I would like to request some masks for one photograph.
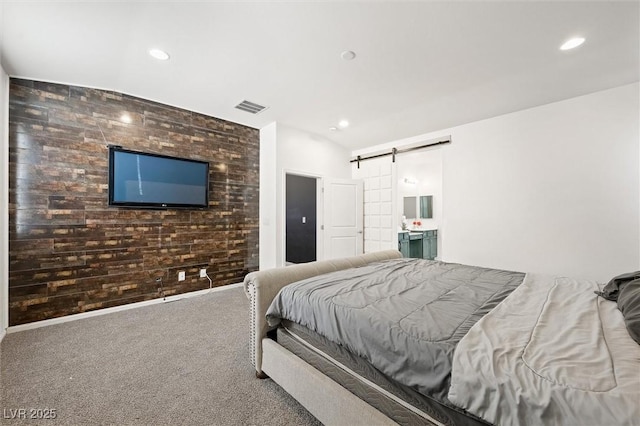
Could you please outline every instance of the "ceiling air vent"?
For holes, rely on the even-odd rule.
[[[242,101],[242,102],[235,106],[235,108],[254,114],[260,113],[261,112],[267,108],[267,107],[258,104],[245,100]]]

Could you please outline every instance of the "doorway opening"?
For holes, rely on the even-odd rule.
[[[317,260],[317,179],[315,178],[286,173],[285,178],[285,263],[304,263]]]

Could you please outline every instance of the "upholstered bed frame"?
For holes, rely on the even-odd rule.
[[[244,281],[245,292],[250,301],[250,322],[251,332],[250,343],[251,361],[255,367],[257,378],[270,377],[305,407],[309,412],[326,425],[336,424],[374,424],[378,425],[395,424],[392,420],[314,368],[267,336],[270,329],[266,322],[266,311],[281,288],[291,283],[325,273],[361,266],[377,261],[402,257],[396,249],[344,258],[314,262],[254,272],[247,275]]]

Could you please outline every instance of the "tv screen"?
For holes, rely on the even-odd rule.
[[[206,208],[208,204],[208,185],[209,163],[200,161],[132,151],[116,147],[109,147],[109,205],[125,207],[154,208]]]

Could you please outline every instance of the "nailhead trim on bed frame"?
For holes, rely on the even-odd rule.
[[[250,282],[247,286],[247,290],[249,294],[250,298],[250,343],[249,347],[252,365],[256,368],[256,348],[255,341],[257,332],[256,329],[256,321],[255,319],[257,314],[256,301],[256,289],[254,284]]]

